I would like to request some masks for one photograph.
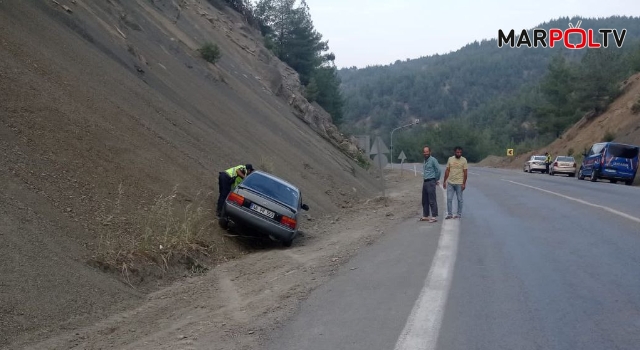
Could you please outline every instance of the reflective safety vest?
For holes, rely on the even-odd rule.
[[[237,175],[237,171],[238,169],[242,169],[245,173],[246,175],[246,169],[244,165],[238,165],[240,166],[233,167],[226,170],[225,171],[232,179],[232,189],[233,189],[239,184],[243,181],[243,180],[244,179]]]
[[[551,163],[551,155],[547,155],[546,159],[546,163]]]

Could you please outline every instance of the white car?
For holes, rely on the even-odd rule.
[[[523,171],[531,173],[532,171],[546,172],[546,166],[545,164],[546,156],[542,155],[534,155],[530,157],[530,159],[526,161],[523,167]]]
[[[576,162],[574,158],[570,156],[557,156],[554,161],[550,165],[549,170],[549,174],[553,176],[553,175],[558,174],[566,174],[571,177],[575,177],[576,171]]]

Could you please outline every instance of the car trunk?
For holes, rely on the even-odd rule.
[[[286,216],[292,218],[295,214],[291,209],[283,204],[280,204],[269,198],[246,188],[241,187],[236,192],[246,198],[243,205],[244,208],[251,210],[260,214],[266,218],[278,223],[280,223],[283,216]]]

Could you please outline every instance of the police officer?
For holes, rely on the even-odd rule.
[[[546,157],[545,161],[546,169],[546,173],[549,174],[549,169],[551,162],[551,155],[547,152],[545,152]]]
[[[251,164],[247,164],[243,165],[239,165],[228,169],[223,172],[219,172],[219,196],[217,204],[217,216],[220,217],[221,213],[222,207],[226,198],[231,191],[244,180],[245,177],[254,171],[254,170]]]

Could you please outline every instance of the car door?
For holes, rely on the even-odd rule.
[[[596,167],[596,164],[599,164],[602,153],[606,144],[602,143],[597,143],[599,144],[594,144],[585,157],[583,161],[583,175],[590,175],[593,171],[594,167]]]

